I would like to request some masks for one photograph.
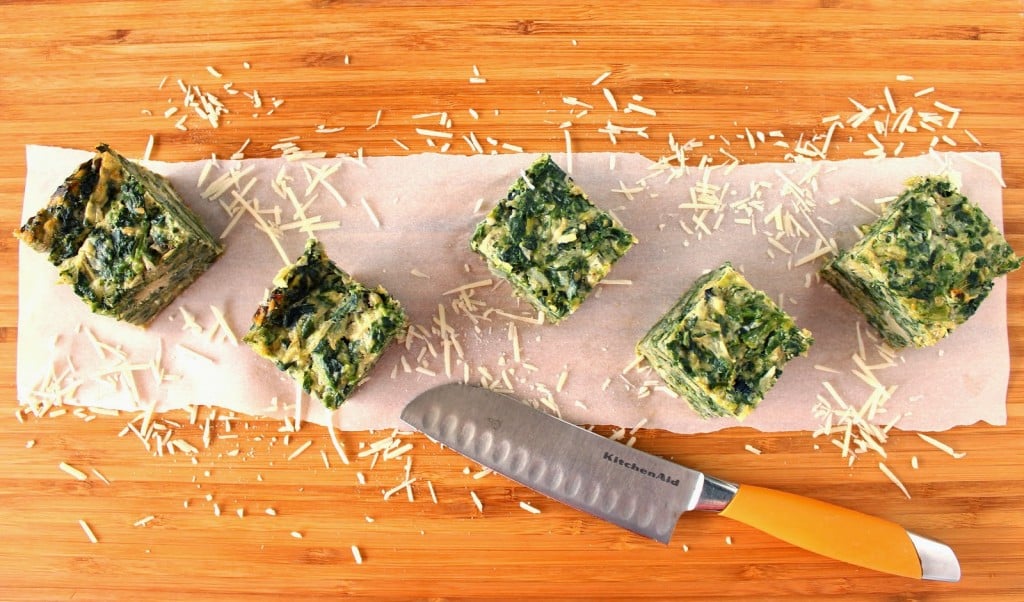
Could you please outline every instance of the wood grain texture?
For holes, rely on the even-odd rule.
[[[576,151],[609,150],[608,137],[596,131],[609,117],[625,125],[649,124],[650,139],[622,135],[617,148],[661,156],[670,132],[680,141],[717,134],[734,140],[729,152],[749,161],[782,159],[783,151],[763,144],[753,151],[736,134],[779,129],[790,139],[825,132],[822,116],[852,112],[848,97],[879,104],[886,85],[902,104],[927,85],[936,87],[934,98],[963,110],[955,136],[961,148],[975,148],[959,130],[967,128],[1004,159],[1006,229],[1012,246],[1024,252],[1024,19],[1020,2],[887,2],[803,1],[731,3],[715,8],[703,3],[426,2],[387,6],[372,2],[91,2],[0,1],[0,231],[18,227],[27,143],[89,148],[102,140],[127,153],[141,155],[149,134],[156,135],[155,159],[183,160],[230,155],[248,139],[247,157],[276,156],[271,147],[280,138],[301,134],[300,146],[334,153],[403,154],[396,137],[416,152],[429,150],[415,130],[414,114],[448,110],[456,131],[516,144],[531,152],[564,148],[559,123],[570,117],[562,96],[576,96],[596,106],[571,129]],[[402,462],[341,466],[323,429],[305,426],[286,446],[278,423],[242,418],[194,462],[183,455],[152,457],[133,436],[118,437],[126,419],[102,417],[88,424],[73,416],[15,421],[14,361],[17,332],[17,246],[13,237],[0,237],[0,593],[3,599],[177,599],[274,600],[341,596],[376,599],[685,599],[1024,600],[1024,372],[1024,290],[1019,273],[1010,277],[1010,333],[1013,370],[1008,395],[1009,425],[956,428],[941,438],[968,456],[957,461],[931,449],[912,433],[897,433],[889,446],[890,462],[914,495],[908,501],[869,463],[849,469],[832,450],[815,451],[808,433],[761,434],[744,428],[694,437],[643,431],[636,446],[727,478],[809,495],[888,518],[952,545],[963,562],[961,584],[920,583],[861,570],[805,553],[717,516],[684,516],[669,547],[620,531],[493,475],[477,480],[463,473],[466,461],[413,435],[416,501],[379,495],[405,477]],[[191,117],[184,132],[162,113],[181,98],[177,78],[216,92],[233,110],[216,130]],[[591,81],[606,70],[614,73],[604,84],[624,101],[638,93],[658,118],[610,113]],[[249,100],[222,91],[227,80],[237,89],[285,100],[273,114],[255,117]],[[837,139],[832,158],[856,157],[872,146],[863,133]],[[926,151],[932,134],[907,135],[904,155]],[[63,460],[91,474],[78,482],[56,468]],[[344,434],[350,453],[375,435]],[[89,544],[77,520],[87,520],[101,543]],[[316,124],[347,127],[331,135],[314,133]],[[286,457],[307,439],[314,445],[290,462]],[[180,413],[186,435],[196,440],[198,430]],[[543,510],[536,516],[519,509],[521,499]],[[475,64],[487,84],[469,84]],[[360,548],[365,563],[356,566],[350,546]],[[469,491],[479,494],[485,511],[476,511]],[[451,152],[470,152],[457,135]],[[748,442],[765,451],[760,457],[743,450]],[[425,480],[435,486],[438,504],[431,503]],[[921,469],[909,469],[910,456],[920,456]]]

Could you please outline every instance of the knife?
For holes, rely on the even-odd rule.
[[[918,579],[959,582],[960,564],[949,546],[911,532],[893,522],[831,504],[775,490],[725,481],[614,441],[537,410],[508,395],[469,385],[447,384],[428,390],[414,398],[402,411],[402,420],[432,439],[489,468],[540,493],[667,545],[681,514],[694,510],[715,512],[748,525],[794,545],[837,560],[891,574]]]

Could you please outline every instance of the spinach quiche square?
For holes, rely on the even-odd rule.
[[[139,325],[146,325],[211,265],[223,250],[196,215],[184,202],[166,178],[122,156],[106,145],[100,145],[92,158],[79,166],[52,195],[47,205],[27,221],[15,235],[36,251],[46,254],[50,262],[58,268],[60,281],[71,285],[78,296],[96,313]]]
[[[905,190],[892,202],[879,219],[865,228],[863,237],[848,250],[841,252],[819,270],[822,278],[859,310],[890,346],[897,349],[909,346],[924,347],[937,343],[973,315],[992,289],[994,279],[1019,268],[1021,263],[1003,236],[982,209],[958,191],[948,178],[930,176],[912,179]]]
[[[718,268],[702,276],[647,333],[636,346],[637,353],[645,358],[669,388],[685,400],[703,418],[730,415],[742,421],[760,402],[781,375],[785,364],[794,357],[806,354],[813,340],[810,332],[801,328],[764,293],[754,287],[727,262]]]
[[[595,206],[584,192],[546,153],[527,169],[512,185],[505,199],[501,200],[477,226],[471,240],[470,247],[482,256],[493,273],[507,280],[516,292],[541,311],[548,321],[557,323],[576,311],[594,288],[608,273],[612,267],[638,240],[610,214]]]
[[[398,302],[381,286],[371,289],[356,281],[327,257],[321,242],[311,238],[307,242],[304,252],[295,263],[284,268],[273,279],[274,288],[265,302],[256,310],[251,327],[243,339],[257,354],[270,360],[300,383],[303,389],[330,409],[337,409],[367,377],[374,365],[393,341],[404,335],[409,320]]]

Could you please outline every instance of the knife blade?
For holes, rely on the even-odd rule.
[[[637,533],[667,544],[682,513],[695,510],[715,512],[759,529],[778,538],[821,555],[879,571],[912,578],[956,582],[960,577],[959,561],[949,546],[906,530],[894,522],[809,498],[749,485],[735,484],[622,444],[535,409],[510,396],[470,385],[449,384],[429,389],[412,400],[401,413],[402,420],[425,435],[500,474],[545,495]]]

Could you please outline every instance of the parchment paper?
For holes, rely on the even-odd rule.
[[[433,331],[440,303],[465,355],[470,382],[480,382],[482,370],[499,379],[502,372],[518,394],[534,400],[550,394],[564,418],[580,424],[638,425],[684,433],[711,431],[739,425],[767,431],[816,429],[820,424],[811,411],[826,379],[850,402],[862,402],[870,390],[851,374],[851,356],[858,348],[858,313],[814,275],[822,258],[789,269],[787,265],[814,251],[815,228],[845,248],[855,239],[854,226],[871,221],[876,198],[899,194],[908,176],[954,171],[962,180],[962,191],[1001,225],[1002,190],[995,176],[964,157],[1000,170],[998,153],[935,154],[899,159],[748,165],[710,171],[708,183],[727,186],[720,211],[706,215],[707,234],[694,221],[690,189],[705,173],[695,168],[673,179],[638,154],[574,154],[572,175],[597,205],[612,210],[641,241],[613,269],[608,279],[633,283],[604,285],[563,323],[536,325],[493,312],[477,324],[453,310],[451,289],[492,277],[467,244],[474,226],[536,155],[454,156],[436,154],[367,158],[364,166],[346,158],[311,161],[317,168],[342,164],[327,180],[348,203],[345,207],[323,186],[305,213],[340,222],[341,228],[316,232],[334,261],[366,285],[381,284],[402,302],[414,324]],[[145,330],[90,313],[68,286],[55,284],[56,271],[43,256],[21,245],[19,272],[18,393],[24,403],[48,377],[76,384],[73,403],[126,410],[145,409],[155,402],[157,411],[205,403],[255,415],[300,416],[324,425],[331,415],[306,395],[297,406],[295,383],[243,344],[186,329],[180,307],[187,309],[208,333],[215,322],[210,306],[221,308],[239,338],[284,260],[246,214],[224,239],[226,254]],[[742,424],[730,418],[701,421],[685,403],[657,389],[654,376],[626,369],[634,360],[634,344],[698,275],[729,259],[815,335],[809,357],[793,360],[760,407]],[[883,384],[898,386],[880,423],[902,413],[901,428],[934,431],[979,421],[1006,424],[1005,399],[1009,369],[1005,279],[1001,279],[976,316],[935,348],[900,352],[895,366],[874,371]],[[400,408],[419,391],[464,376],[462,361],[452,359],[452,378],[446,377],[442,343],[413,337],[387,351],[368,380],[334,416],[335,425],[350,430],[398,427]],[[294,208],[268,186],[283,167],[301,203],[310,178],[298,162],[267,160],[221,161],[205,180],[206,186],[230,169],[255,168],[238,182],[259,181],[244,195],[264,209],[280,206],[283,223],[293,220]],[[88,152],[46,147],[28,147],[24,218],[34,213]],[[167,176],[217,236],[230,220],[220,203],[202,198],[196,183],[206,161],[149,165]],[[776,225],[768,216],[779,203],[810,236],[788,255],[767,242]],[[536,316],[495,278],[496,285],[472,289],[474,298],[509,315]],[[814,213],[800,214],[787,182],[816,182]],[[95,381],[87,376],[125,364],[134,364],[133,388]],[[307,234],[296,229],[284,231],[280,243],[291,259],[300,253]],[[758,192],[750,223],[744,223],[743,201],[754,187]],[[870,364],[881,364],[866,326],[861,333]],[[143,365],[156,359],[169,376],[160,383]],[[92,338],[121,349],[126,359],[97,350]],[[514,321],[521,353],[517,363],[508,328]],[[792,250],[796,239],[781,237],[778,241]],[[361,199],[380,221],[379,229]],[[564,155],[553,155],[565,167]]]

